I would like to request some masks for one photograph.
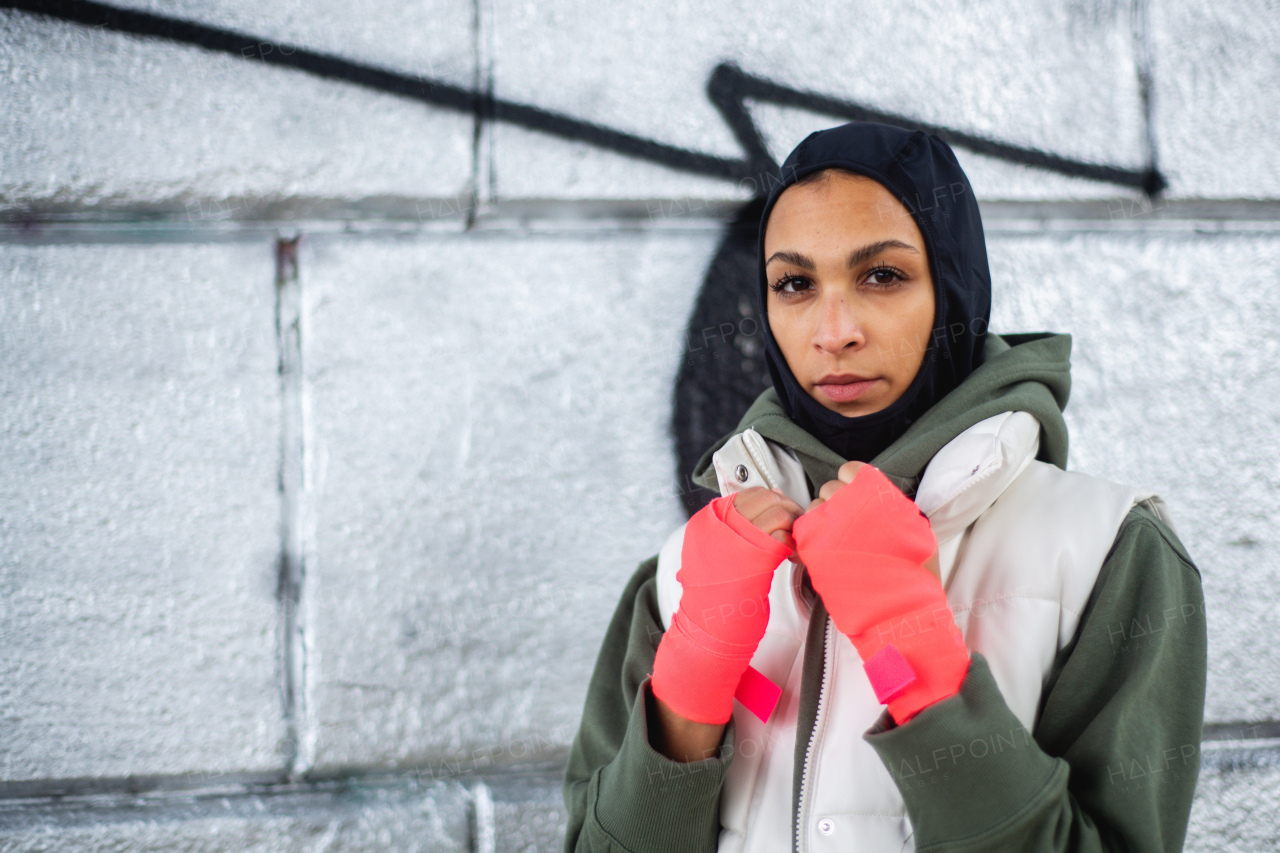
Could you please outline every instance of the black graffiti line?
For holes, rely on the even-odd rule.
[[[692,151],[533,106],[494,98],[455,84],[388,70],[261,37],[156,14],[127,10],[86,0],[0,0],[0,6],[39,14],[70,22],[139,36],[159,38],[277,66],[281,66],[446,108],[496,119],[566,139],[582,141],[626,155],[655,162],[684,171],[734,180],[746,177],[742,161]],[[270,52],[258,49],[261,45],[272,45]]]
[[[717,65],[708,82],[708,96],[744,150],[744,158],[732,159],[686,149],[540,107],[499,98],[447,82],[393,71],[273,40],[159,14],[124,9],[88,0],[0,0],[0,6],[112,31],[171,41],[288,68],[474,115],[479,119],[503,122],[692,173],[729,180],[751,180],[760,188],[777,169],[746,106],[747,99],[810,110],[842,118],[878,121],[932,133],[952,144],[981,154],[1068,175],[1142,189],[1150,195],[1164,188],[1165,182],[1155,169],[1135,170],[1080,161],[918,121],[905,116],[875,110],[856,103],[792,88],[747,74],[730,62]]]
[[[764,145],[745,106],[746,99],[793,107],[852,120],[881,122],[936,135],[950,145],[1009,162],[1036,167],[1066,175],[1134,187],[1153,195],[1168,186],[1155,168],[1137,170],[1080,161],[920,121],[898,114],[876,110],[852,102],[787,87],[759,77],[747,74],[731,63],[722,63],[714,71],[708,85],[710,96],[749,154],[764,150]]]

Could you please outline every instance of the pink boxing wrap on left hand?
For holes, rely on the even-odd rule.
[[[679,605],[655,652],[650,688],[655,698],[662,700],[678,715],[697,722],[723,725],[731,718],[734,699],[758,645],[767,628],[770,610],[768,598],[775,569],[792,553],[792,548],[772,537],[740,514],[735,505],[737,492],[713,500],[689,519],[682,546],[681,566],[676,575],[682,590]]]
[[[835,625],[856,647],[877,695],[900,725],[928,705],[958,693],[969,666],[969,654],[938,579],[923,565],[938,549],[927,517],[881,472],[869,464],[861,466],[852,481],[839,487],[830,499],[796,519],[792,528],[798,559],[807,567],[814,590],[820,595]]]

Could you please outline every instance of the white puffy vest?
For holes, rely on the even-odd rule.
[[[1135,503],[1142,503],[1170,524],[1165,503],[1152,493],[1037,461],[1040,422],[1027,412],[1005,412],[971,426],[943,447],[924,470],[915,498],[939,542],[941,576],[950,606],[969,649],[983,654],[1009,707],[1028,732],[1034,730],[1041,691],[1058,650],[1071,640],[1100,568],[1124,518]],[[873,748],[862,737],[882,712],[851,642],[828,621],[824,685],[806,764],[798,824],[793,811],[793,769],[804,645],[811,604],[802,593],[800,573],[789,559],[776,570],[770,594],[770,620],[751,664],[784,690],[766,723],[735,702],[736,751],[722,791],[720,853],[774,853],[791,848],[796,827],[799,853],[884,853],[914,850],[911,825],[898,787]],[[734,437],[712,456],[722,494],[753,486],[778,487],[803,507],[811,500],[802,465],[792,451],[750,429]],[[657,593],[664,628],[680,601],[679,569],[684,530],[683,525],[670,535],[659,554]],[[1009,741],[987,745],[994,750],[1025,741],[1024,733],[1008,732]],[[906,766],[895,771],[905,779],[913,771]]]

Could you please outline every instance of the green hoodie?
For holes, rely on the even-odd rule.
[[[1199,572],[1170,526],[1143,507],[1133,507],[1105,558],[1074,637],[1059,653],[1045,682],[1034,731],[1028,733],[1006,704],[982,655],[975,652],[959,694],[933,704],[899,727],[885,711],[864,737],[874,747],[903,795],[917,851],[1174,851],[1182,848],[1198,773],[1206,678],[1207,637]],[[570,753],[563,789],[569,817],[564,851],[710,853],[718,846],[720,790],[734,753],[734,726],[730,720],[717,756],[698,762],[676,763],[651,748],[648,721],[655,710],[647,681],[663,629],[656,596],[656,553],[632,574],[608,627],[587,692],[583,718]],[[970,425],[1005,411],[1028,411],[1042,423],[1039,459],[1066,469],[1067,429],[1061,413],[1070,394],[1069,334],[988,334],[983,364],[871,462],[911,496],[933,454]],[[694,481],[717,490],[711,455],[748,426],[795,451],[813,488],[834,478],[843,460],[786,417],[771,387],[752,404],[735,430],[708,448],[695,467]],[[823,666],[826,613],[819,598],[811,616],[805,650],[793,782],[792,815],[798,811],[799,781],[816,713]],[[977,747],[952,760],[948,745],[1007,740],[1010,730],[1024,732],[1026,748],[978,753]]]

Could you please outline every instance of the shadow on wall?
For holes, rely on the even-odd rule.
[[[765,360],[764,338],[755,293],[757,232],[765,199],[756,198],[742,206],[737,217],[729,224],[706,273],[685,332],[673,396],[671,435],[676,447],[678,484],[685,513],[691,516],[719,494],[691,481],[694,465],[711,444],[735,428],[748,407],[772,382]]]

